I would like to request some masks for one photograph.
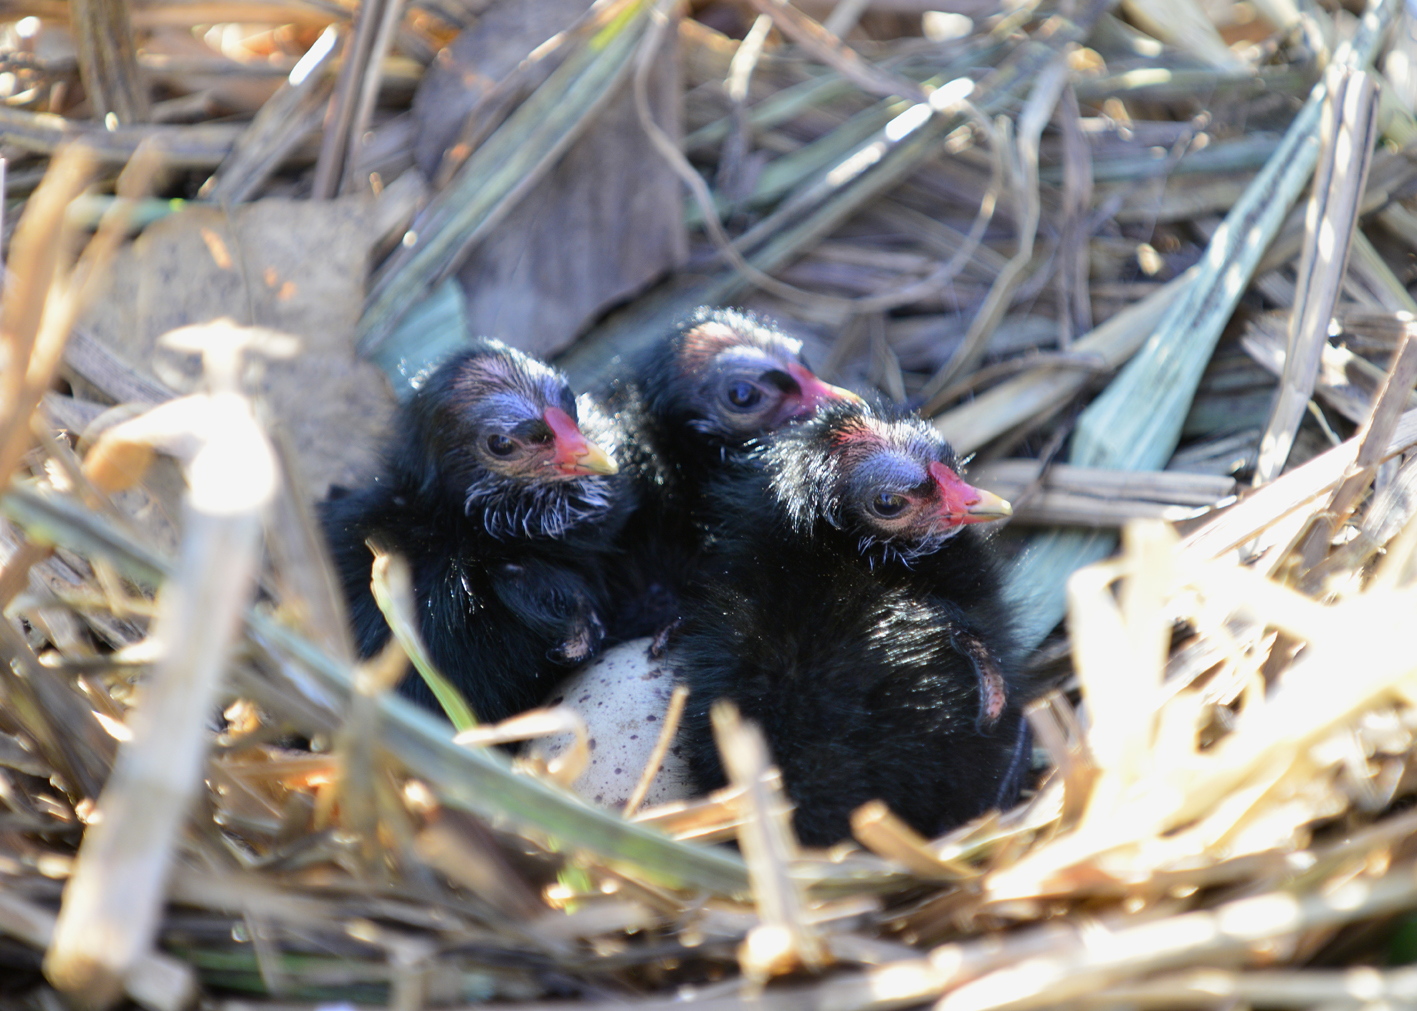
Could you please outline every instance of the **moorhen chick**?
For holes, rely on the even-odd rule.
[[[718,470],[743,457],[761,436],[812,415],[823,403],[860,400],[855,394],[821,381],[802,362],[802,343],[754,315],[733,310],[702,307],[678,325],[611,386],[606,400],[627,435],[623,462],[635,485],[637,507],[617,546],[622,556],[611,576],[617,605],[611,636],[620,641],[665,633],[680,617],[680,597],[694,581],[700,565],[709,518],[703,512],[702,489]]]
[[[539,704],[564,673],[595,654],[604,636],[606,553],[629,510],[628,488],[613,458],[620,442],[613,421],[584,396],[577,401],[561,373],[497,341],[484,340],[458,353],[430,374],[396,416],[379,472],[364,486],[321,503],[320,514],[346,598],[358,650],[366,658],[380,649],[391,634],[370,590],[372,555],[365,541],[372,537],[409,561],[422,635],[433,663],[461,691],[480,721],[497,721]],[[418,702],[436,709],[433,695],[419,676],[408,676],[400,690]]]
[[[1011,514],[1006,501],[964,483],[954,452],[927,422],[856,403],[842,403],[775,435],[751,460],[723,469],[706,491],[709,507],[721,520],[713,546],[714,577],[690,598],[675,650],[676,673],[691,690],[680,738],[695,786],[702,792],[725,785],[708,718],[713,702],[726,697],[761,727],[795,808],[794,826],[804,844],[828,846],[849,836],[852,810],[877,797],[918,832],[931,837],[1015,797],[1031,750],[1022,708],[1030,689],[1019,674],[1018,653],[1003,602],[995,548],[974,524]]]

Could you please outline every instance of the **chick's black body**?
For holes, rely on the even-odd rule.
[[[585,400],[578,405],[559,372],[490,340],[461,353],[440,367],[401,410],[380,471],[367,486],[322,504],[321,516],[346,598],[359,654],[370,657],[387,642],[390,632],[370,590],[372,555],[365,542],[372,538],[410,563],[421,632],[433,662],[462,692],[480,720],[496,721],[539,704],[569,667],[593,656],[603,637],[605,551],[628,510],[622,481],[603,475],[613,471],[598,448],[617,443],[612,422]],[[400,685],[405,694],[432,708],[436,702],[415,672]]]
[[[725,697],[762,728],[795,808],[795,827],[803,843],[826,846],[849,836],[851,811],[877,798],[921,833],[934,836],[1016,796],[1029,751],[1020,709],[1028,690],[1016,674],[1017,652],[1003,606],[994,550],[978,531],[938,516],[930,502],[920,504],[919,522],[908,521],[900,501],[914,495],[939,498],[929,463],[946,466],[960,489],[952,453],[922,421],[884,421],[848,404],[776,436],[757,468],[742,466],[720,477],[710,491],[711,503],[725,519],[716,551],[718,574],[694,599],[676,651],[676,665],[691,694],[681,736],[697,786],[707,791],[724,783],[708,715],[714,701]],[[874,504],[892,514],[884,528],[863,513]]]
[[[637,507],[618,544],[622,557],[613,576],[616,605],[611,631],[614,638],[627,639],[658,633],[681,617],[681,598],[700,572],[707,534],[702,490],[718,471],[744,456],[759,437],[812,414],[822,403],[855,396],[820,381],[802,363],[801,343],[755,316],[728,309],[700,309],[686,319],[636,363],[608,392],[608,403],[626,433],[625,462],[634,482]]]

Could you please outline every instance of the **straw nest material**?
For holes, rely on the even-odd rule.
[[[8,161],[6,275],[0,331],[0,602],[0,990],[14,1006],[275,1007],[757,1003],[767,1009],[1387,1006],[1417,1002],[1414,775],[1417,657],[1406,632],[1417,613],[1417,346],[1409,285],[1417,242],[1413,14],[1391,0],[1370,5],[1155,1],[954,5],[888,0],[698,5],[609,0],[506,57],[420,172],[409,107],[456,34],[495,22],[481,4],[222,0],[11,0],[0,77],[0,151]],[[363,666],[354,663],[309,508],[311,496],[357,470],[392,401],[372,358],[398,383],[452,331],[420,312],[466,320],[483,288],[443,284],[490,245],[549,225],[517,208],[612,123],[648,173],[666,173],[675,214],[653,219],[677,268],[667,281],[606,314],[655,277],[638,268],[582,302],[560,361],[583,387],[694,303],[748,303],[809,339],[823,375],[916,402],[1014,505],[1012,590],[1038,666],[1059,685],[1032,708],[1040,776],[1022,804],[935,839],[919,838],[878,804],[855,813],[855,845],[804,853],[791,838],[778,781],[755,730],[725,713],[717,730],[733,785],[680,806],[607,812],[568,793],[578,760],[512,762],[493,741],[566,731],[558,710],[461,736],[389,691],[418,647],[396,558],[377,574],[402,644]]]

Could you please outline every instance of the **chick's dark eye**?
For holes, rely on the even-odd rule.
[[[757,405],[762,397],[762,391],[754,384],[745,380],[739,380],[729,384],[726,390],[726,397],[729,403],[736,408],[743,409],[748,409]]]
[[[877,515],[883,518],[893,518],[899,516],[907,504],[907,500],[900,495],[882,492],[871,501],[871,509]]]
[[[487,449],[494,455],[500,457],[510,456],[515,451],[515,445],[512,439],[502,434],[493,434],[487,438]]]

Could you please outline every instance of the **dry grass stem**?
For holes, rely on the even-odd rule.
[[[669,751],[675,740],[689,694],[687,686],[679,685],[674,689],[662,721],[660,732],[650,756],[634,789],[625,803],[622,813],[626,819],[634,817],[644,800]]]
[[[125,979],[152,944],[158,926],[171,853],[196,786],[206,744],[205,721],[256,576],[262,511],[274,494],[277,475],[273,454],[244,397],[220,388],[202,398],[204,440],[186,460],[191,489],[187,501],[183,547],[175,581],[168,586],[156,631],[164,651],[132,726],[132,739],[120,754],[98,806],[98,819],[80,851],[46,958],[46,974],[60,990],[86,1006],[107,1007],[118,999]],[[178,409],[181,400],[155,410]]]
[[[740,803],[744,817],[738,828],[738,838],[756,895],[761,924],[748,933],[738,957],[746,977],[757,983],[800,967],[820,968],[827,957],[816,934],[807,921],[798,884],[788,871],[798,849],[790,826],[789,809],[769,757],[765,741],[756,727],[744,723],[730,704],[722,700],[714,704],[712,716],[714,734],[729,782],[741,790]]]
[[[1343,280],[1348,258],[1347,238],[1353,234],[1358,202],[1365,188],[1376,125],[1376,85],[1367,73],[1337,64],[1330,73],[1330,82],[1320,131],[1323,148],[1307,212],[1306,237],[1298,273],[1297,309],[1291,317],[1283,378],[1261,446],[1255,474],[1256,486],[1272,480],[1283,467],[1315,383],[1333,312]]]
[[[1033,259],[1035,238],[1041,210],[1038,189],[1038,148],[1042,133],[1066,87],[1066,62],[1060,53],[1038,76],[1019,119],[1017,138],[1011,142],[1011,121],[1002,118],[996,133],[1007,152],[1019,237],[1016,252],[997,277],[960,347],[946,368],[934,377],[923,393],[926,400],[925,414],[939,408],[931,399],[954,378],[977,364],[986,342],[1001,318],[1014,291]]]
[[[251,197],[289,154],[320,126],[328,106],[334,83],[330,73],[340,38],[338,30],[331,25],[291,72],[287,80],[261,108],[246,131],[237,140],[217,170],[201,187],[201,195],[222,204],[239,203]]]
[[[128,125],[142,122],[148,118],[150,107],[145,78],[139,68],[129,5],[125,0],[78,0],[72,5],[70,18],[76,37],[80,76],[94,103],[97,118]]]
[[[832,32],[784,0],[750,0],[760,12],[772,18],[775,25],[786,35],[802,46],[807,52],[866,92],[884,98],[901,97],[917,102],[924,101],[927,96],[915,83],[890,74],[862,59]]]

